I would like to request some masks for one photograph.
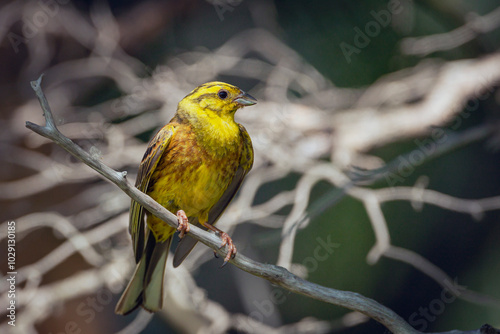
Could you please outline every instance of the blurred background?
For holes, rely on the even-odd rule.
[[[0,92],[1,100],[0,247],[6,255],[9,222],[16,222],[16,328],[8,325],[7,255],[0,257],[1,333],[389,333],[382,325],[348,309],[293,294],[228,265],[219,270],[221,263],[206,246],[199,245],[182,266],[174,270],[167,264],[164,310],[152,316],[140,310],[126,317],[114,315],[114,307],[134,268],[128,225],[129,198],[53,143],[25,129],[25,121],[44,124],[43,114],[29,83],[44,73],[43,86],[61,132],[101,161],[119,171],[125,171],[132,184],[149,138],[174,115],[178,102],[199,84],[214,80],[228,81],[258,98],[258,105],[237,112],[237,120],[245,125],[254,142],[255,166],[217,226],[232,235],[239,252],[261,262],[282,265],[301,277],[327,287],[358,292],[389,307],[420,331],[474,330],[486,323],[500,327],[500,221],[499,84],[500,76],[500,8],[495,0],[461,1],[364,0],[360,1],[225,1],[83,1],[43,0],[2,2],[0,9]]]

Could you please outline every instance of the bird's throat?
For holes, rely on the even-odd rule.
[[[201,145],[210,151],[222,154],[226,152],[231,151],[237,146],[239,146],[240,140],[240,130],[238,125],[232,117],[223,118],[218,116],[210,117],[206,116],[198,117],[189,120],[194,130]]]

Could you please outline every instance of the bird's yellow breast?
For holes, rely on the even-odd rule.
[[[150,196],[174,214],[179,210],[184,210],[188,217],[197,217],[200,222],[206,222],[210,210],[218,201],[231,182],[239,165],[242,148],[242,143],[238,126],[232,135],[213,132],[204,133],[204,137],[200,137],[199,131],[194,131],[192,124],[180,124],[177,129],[159,162],[151,178],[154,182],[149,184],[147,192]],[[175,231],[150,215],[147,222],[158,240],[169,237]]]

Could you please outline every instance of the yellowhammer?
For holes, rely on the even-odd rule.
[[[177,214],[181,240],[175,252],[173,262],[175,267],[179,266],[198,241],[189,237],[184,238],[185,233],[189,231],[188,221],[219,233],[223,242],[222,246],[227,245],[229,250],[224,263],[236,254],[236,248],[227,234],[213,226],[231,201],[253,164],[253,150],[250,137],[243,126],[235,122],[234,117],[236,111],[245,106],[255,105],[256,101],[253,97],[234,86],[221,82],[209,82],[196,88],[179,103],[176,115],[151,140],[140,164],[136,183],[136,187],[146,193],[171,212]],[[128,314],[140,305],[152,313],[162,308],[163,292],[163,277],[168,252],[175,229],[144,210],[140,204],[132,200],[129,227],[132,238],[137,265],[132,278],[119,301],[115,310],[117,314]],[[144,212],[146,215],[147,227],[144,226]]]

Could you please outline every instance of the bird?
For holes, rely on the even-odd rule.
[[[147,194],[171,212],[177,215],[180,241],[175,251],[173,261],[174,267],[179,266],[198,242],[189,236],[189,223],[217,233],[222,241],[221,247],[228,246],[228,252],[223,265],[236,255],[237,249],[229,235],[214,226],[235,195],[253,165],[254,153],[251,139],[245,128],[234,120],[235,112],[244,107],[256,104],[257,100],[237,87],[223,82],[213,81],[198,86],[179,102],[176,113],[169,123],[160,129],[150,141],[139,167],[135,186]],[[148,212],[137,202],[132,200],[130,210],[129,226],[136,263],[136,268],[115,309],[115,313],[125,315],[130,313],[140,306],[151,313],[162,309],[164,269],[175,229]]]

